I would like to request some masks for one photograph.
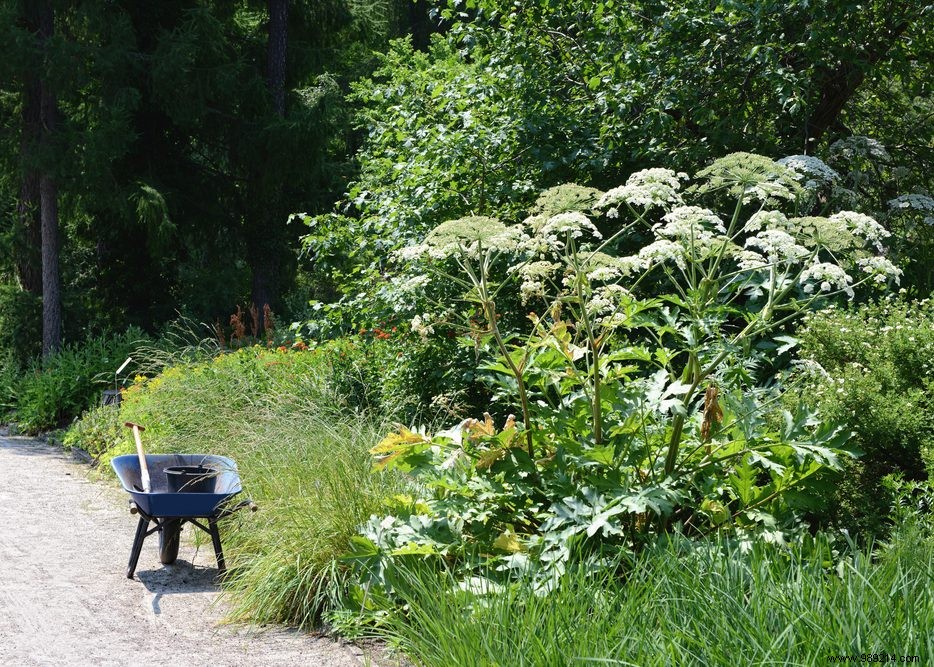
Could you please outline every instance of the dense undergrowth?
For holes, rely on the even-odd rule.
[[[866,537],[884,535],[893,496],[884,481],[887,475],[897,474],[910,481],[925,481],[934,470],[934,305],[930,299],[915,301],[887,298],[858,308],[832,309],[812,316],[800,332],[802,357],[817,363],[798,395],[817,403],[828,418],[848,425],[854,432],[853,447],[862,454],[858,458],[846,460],[841,474],[837,476],[833,493],[819,519],[824,524],[831,522]]]
[[[388,602],[373,596],[363,610],[346,592],[348,546],[362,523],[403,503],[408,490],[399,475],[373,474],[370,449],[388,429],[376,398],[356,391],[372,380],[373,360],[401,347],[399,342],[370,341],[364,345],[344,341],[303,352],[252,347],[170,366],[155,379],[139,377],[125,392],[121,409],[97,408],[72,427],[65,439],[68,444],[86,448],[103,461],[133,448],[122,422],[130,419],[148,425],[144,437],[148,452],[203,451],[231,456],[238,462],[247,494],[261,505],[260,513],[234,517],[225,534],[234,576],[228,580],[237,619],[314,626],[325,612],[339,632],[356,633],[371,623],[421,664],[566,664],[574,656],[623,662],[638,654],[637,664],[722,662],[729,653],[760,656],[779,655],[806,665],[826,653],[868,649],[875,644],[925,648],[925,628],[934,627],[934,612],[923,602],[934,551],[915,531],[892,535],[892,548],[875,563],[869,555],[832,555],[829,548],[755,549],[749,553],[694,550],[688,558],[672,549],[650,549],[615,575],[606,572],[596,578],[571,571],[549,596],[537,595],[519,582],[495,596],[474,596],[436,569],[421,569],[398,591],[408,611],[400,616]],[[812,317],[804,337],[806,349],[832,372],[862,344],[845,351],[833,345],[833,336],[843,336],[838,319],[870,318],[885,305],[854,311],[829,311]],[[927,324],[921,310],[894,303],[888,316],[912,338]],[[886,347],[877,345],[867,363],[879,373]],[[892,498],[886,490],[888,504],[874,515],[877,522],[889,522]],[[524,657],[502,662],[503,655]]]
[[[25,432],[32,433],[54,429],[67,423],[101,400],[101,393],[104,389],[113,388],[116,370],[133,351],[148,338],[140,329],[130,329],[121,335],[91,337],[80,344],[68,345],[59,353],[47,359],[34,361],[20,373],[11,377],[6,371],[0,369],[0,377],[7,376],[9,380],[0,379],[0,390],[7,382],[13,399],[0,406],[14,411],[15,420]],[[11,360],[8,367],[14,368],[16,362]]]

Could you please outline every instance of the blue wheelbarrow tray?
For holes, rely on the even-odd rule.
[[[170,454],[166,455],[145,455],[150,476],[151,492],[144,492],[142,483],[140,463],[137,455],[124,455],[113,458],[111,463],[123,487],[131,496],[130,512],[140,517],[127,571],[127,578],[133,578],[143,542],[148,535],[158,531],[160,540],[160,559],[163,564],[171,564],[177,556],[180,531],[185,522],[191,523],[211,535],[219,570],[223,573],[226,569],[216,521],[243,507],[249,507],[255,511],[256,506],[248,499],[232,506],[229,501],[242,490],[235,461],[222,456],[198,454]],[[165,469],[169,467],[202,465],[217,470],[213,493],[174,492],[169,490]],[[204,525],[199,519],[206,519],[208,526]],[[153,528],[149,528],[150,523],[156,524]]]
[[[222,456],[195,454],[145,455],[151,481],[151,493],[143,492],[140,463],[136,454],[116,456],[111,463],[123,487],[130,495],[140,510],[154,517],[194,517],[207,518],[213,516],[223,504],[242,490],[239,475],[234,461]],[[197,466],[201,464],[216,469],[215,493],[190,493],[169,491],[165,468],[177,466]]]

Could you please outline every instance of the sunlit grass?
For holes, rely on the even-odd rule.
[[[824,665],[832,655],[878,654],[919,655],[926,662],[934,649],[934,598],[930,595],[934,565],[934,545],[913,535],[902,535],[896,548],[874,563],[864,553],[848,559],[839,567],[825,568],[819,560],[760,549],[748,554],[715,550],[687,555],[668,549],[644,555],[626,576],[568,574],[552,594],[542,597],[521,584],[493,597],[479,598],[458,593],[451,578],[423,574],[413,575],[406,593],[407,613],[396,616],[386,635],[420,666],[620,665]]]
[[[307,627],[315,624],[343,574],[335,559],[346,552],[350,537],[400,484],[397,477],[372,473],[368,449],[380,439],[384,427],[378,418],[353,412],[332,392],[326,379],[327,368],[309,353],[273,353],[256,350],[165,372],[154,385],[130,391],[122,407],[121,418],[146,425],[143,439],[147,452],[208,453],[229,456],[236,461],[244,487],[243,496],[252,498],[261,508],[255,513],[240,511],[221,528],[230,573],[224,587],[230,592],[234,618],[262,623],[281,622]],[[110,454],[130,452],[129,443]]]

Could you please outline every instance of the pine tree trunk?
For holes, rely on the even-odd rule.
[[[62,343],[62,318],[59,264],[59,245],[57,199],[57,188],[54,178],[44,173],[40,179],[41,223],[42,231],[42,274],[43,296],[43,356],[46,357],[60,350]]]
[[[20,147],[23,170],[19,199],[17,205],[15,244],[15,266],[16,276],[22,289],[37,296],[42,296],[41,258],[41,233],[39,193],[39,173],[31,163],[40,139],[41,128],[40,105],[41,90],[37,67],[28,67],[23,73],[22,131]],[[39,31],[39,17],[36,5],[32,3],[23,3],[20,24],[27,32],[34,34]]]
[[[17,279],[22,289],[37,296],[42,295],[41,254],[41,234],[39,184],[39,175],[35,170],[27,170],[24,175],[17,207],[17,229],[15,267]]]
[[[39,179],[39,190],[41,226],[42,256],[43,330],[43,356],[47,357],[60,350],[62,342],[62,318],[59,255],[59,227],[57,201],[57,186],[50,166],[46,165],[42,169]],[[51,146],[56,122],[56,98],[47,77],[41,80],[40,97],[41,143],[45,149]],[[40,41],[45,52],[48,48],[48,43],[54,31],[54,11],[51,0],[44,0],[40,12]]]
[[[266,80],[268,89],[272,98],[273,108],[278,116],[285,117],[285,87],[288,15],[288,0],[268,0],[267,5],[269,15],[266,72]]]
[[[254,209],[251,232],[248,236],[249,259],[252,275],[251,299],[258,315],[257,327],[261,333],[265,327],[264,306],[272,304],[280,270],[279,256],[282,251],[281,245],[284,241],[284,216],[278,211],[281,197],[281,188],[276,187],[271,191],[262,192],[266,205],[258,210]],[[282,119],[285,115],[285,89],[289,0],[266,0],[269,15],[267,43],[266,84],[275,114]],[[252,180],[257,183],[260,179],[260,174],[253,173]],[[261,217],[267,217],[266,225],[262,224]],[[277,158],[266,155],[265,161]]]

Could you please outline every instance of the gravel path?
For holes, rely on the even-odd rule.
[[[224,609],[214,579],[217,573],[209,540],[198,550],[190,542],[190,525],[185,527],[178,561],[169,567],[159,564],[156,535],[147,538],[134,581],[124,576],[137,518],[128,514],[126,493],[112,485],[89,480],[89,467],[74,461],[60,450],[27,439],[0,437],[0,665],[206,665],[217,666],[264,665],[343,666],[371,664],[361,649],[322,637],[281,629],[264,631],[220,624]]]

